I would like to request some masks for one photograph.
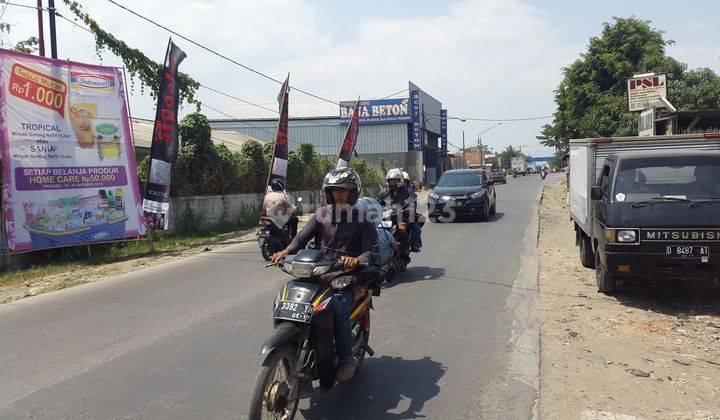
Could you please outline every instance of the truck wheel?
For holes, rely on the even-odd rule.
[[[582,266],[586,268],[591,268],[595,267],[595,257],[594,253],[592,249],[592,242],[590,238],[581,231],[577,233],[580,235],[580,241],[579,245],[580,259]]]
[[[608,273],[606,269],[602,265],[599,259],[599,257],[596,252],[595,261],[596,281],[599,292],[601,292],[604,294],[611,294],[615,292],[617,284],[617,280],[614,275]]]

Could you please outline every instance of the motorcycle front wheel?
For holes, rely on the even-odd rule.
[[[300,382],[298,377],[292,373],[296,371],[297,361],[295,349],[288,345],[272,351],[265,359],[256,378],[250,401],[249,414],[248,418],[251,420],[274,419],[292,420],[295,416],[299,402],[298,396]]]

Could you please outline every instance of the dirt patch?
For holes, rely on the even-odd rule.
[[[580,264],[564,188],[561,184],[546,186],[540,212],[540,239],[541,390],[540,417],[551,419],[649,418],[674,419],[720,419],[720,282],[663,281],[638,281],[622,285],[617,294],[609,297],[597,292],[594,270],[585,269]]]

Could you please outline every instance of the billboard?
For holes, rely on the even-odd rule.
[[[388,99],[360,101],[359,110],[359,125],[373,124],[396,123],[405,123],[410,122],[409,103],[409,98],[399,98],[395,99]],[[340,115],[341,123],[348,124],[353,116],[356,101],[344,101],[340,103]]]
[[[628,79],[627,83],[628,97],[628,103],[629,111],[642,111],[648,108],[657,101],[660,97],[667,98],[667,93],[666,76],[662,74],[660,75],[653,75],[639,76]]]
[[[412,127],[411,129],[409,143],[409,151],[422,151],[422,140],[420,116],[420,111],[419,90],[410,90],[411,117]]]
[[[122,239],[142,235],[145,231],[135,158],[130,129],[122,73],[118,68],[90,65],[61,60],[53,60],[0,49],[0,148],[2,153],[3,209],[8,252],[18,252]]]
[[[447,110],[442,109],[440,115],[441,115],[440,128],[440,136],[441,142],[440,149],[447,152]]]

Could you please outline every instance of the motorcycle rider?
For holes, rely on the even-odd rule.
[[[397,229],[396,238],[399,244],[399,251],[401,255],[406,255],[408,246],[410,230],[410,222],[415,219],[417,197],[415,193],[404,181],[403,170],[396,168],[388,170],[386,177],[388,188],[381,193],[379,199],[383,205],[388,205],[397,206],[399,211],[396,217]]]
[[[421,232],[422,234],[422,227],[425,221],[423,216],[416,212],[414,221],[411,222],[410,226],[409,239],[411,252],[420,252],[422,245]],[[417,208],[417,196],[414,191],[413,185],[408,173],[402,170],[403,180],[406,187],[413,191],[413,199],[415,208]]]
[[[285,181],[281,178],[276,178],[271,180],[270,185],[270,191],[265,196],[263,202],[263,208],[266,215],[274,220],[281,227],[287,224],[290,238],[292,238],[297,234],[298,218],[294,214],[296,208],[291,202],[285,191]]]
[[[315,238],[315,243],[329,258],[339,258],[345,269],[351,270],[361,263],[372,265],[378,250],[378,236],[375,226],[363,216],[356,206],[361,190],[361,181],[357,173],[349,167],[333,169],[325,176],[323,184],[327,205],[320,208],[293,240],[287,248],[273,255],[273,262],[278,263],[289,254],[293,254],[304,248],[311,239]],[[349,380],[354,374],[357,361],[353,356],[351,326],[349,314],[356,288],[351,284],[336,291],[331,302],[333,311],[333,326],[336,350],[339,358],[339,363],[336,378],[340,381]]]

